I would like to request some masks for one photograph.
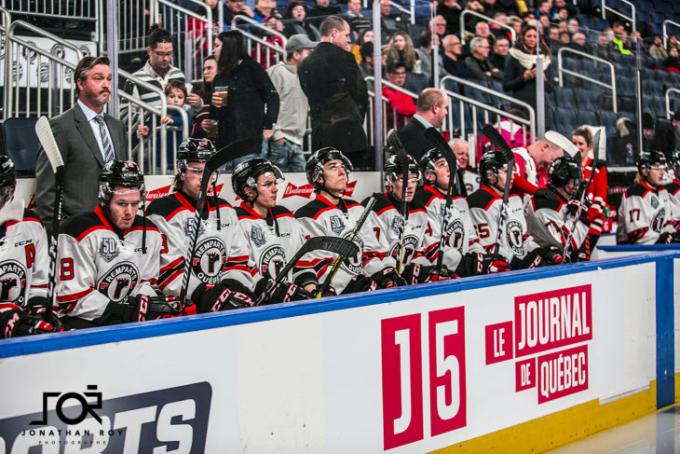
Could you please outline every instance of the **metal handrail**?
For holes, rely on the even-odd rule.
[[[668,19],[664,20],[664,21],[662,25],[663,33],[663,38],[664,48],[668,48],[668,39],[667,24],[680,28],[680,23]]]
[[[617,103],[617,97],[615,69],[614,65],[608,61],[574,49],[565,47],[561,47],[558,52],[558,70],[559,86],[564,87],[563,73],[588,81],[592,83],[612,90],[612,96],[613,100],[612,104],[613,112],[618,112]],[[575,54],[609,66],[611,79],[611,86],[605,83],[570,70],[563,68],[563,58],[562,54],[566,52]]]
[[[382,86],[391,88],[416,100],[419,95],[415,93],[394,84],[382,78]],[[364,79],[367,85],[369,98],[375,99],[374,86],[374,82],[375,78],[372,76],[366,76]],[[382,112],[383,122],[382,120],[383,138],[386,134],[388,129],[387,118],[387,112],[384,108]],[[392,106],[393,117],[392,115],[393,123],[393,127],[398,127],[397,121],[398,113]],[[374,115],[370,115],[374,112],[369,109],[365,126],[369,126],[375,123],[370,121]],[[381,93],[381,100],[385,105],[390,106],[389,99]],[[371,133],[370,137],[371,141],[372,146],[374,137]],[[369,132],[367,129],[367,135]]]
[[[670,101],[670,94],[673,93],[680,95],[680,89],[674,88],[668,88],[666,91],[665,95],[666,113],[667,119],[670,119],[674,112],[671,110]]]
[[[512,40],[513,44],[516,40],[516,32],[512,27],[502,23],[490,17],[475,11],[466,9],[462,11],[460,17],[461,43],[465,46],[465,19],[466,15],[470,15],[475,16],[487,22],[492,23],[496,25],[509,31],[511,35]]]
[[[238,15],[233,17],[231,26],[234,28],[238,28],[238,22],[243,22],[258,29],[266,34],[269,34],[277,37],[283,40],[284,44],[286,43],[287,37],[283,34],[274,30],[251,18],[242,15]],[[243,33],[249,33],[245,31],[240,29],[239,29]]]
[[[245,38],[269,49],[280,55],[284,58],[286,57],[285,48],[288,38],[283,34],[263,25],[251,18],[244,16],[238,15],[233,17],[231,25],[231,29],[239,30]],[[260,37],[244,29],[238,27],[240,21],[241,22],[257,29],[267,35],[270,35],[279,39],[282,44],[280,47],[266,41]],[[258,49],[258,61],[259,59],[259,47]]]
[[[461,111],[462,109],[462,102],[471,103],[474,107],[478,107],[504,117],[509,118],[519,123],[527,125],[530,130],[531,142],[536,136],[536,116],[534,108],[530,104],[506,94],[452,75],[448,75],[441,79],[440,86],[444,86],[445,81],[450,80],[454,81],[460,85],[471,88],[512,103],[524,108],[528,111],[529,116],[529,120],[511,114],[499,108],[448,90],[445,91],[449,97],[455,98],[461,100]],[[461,115],[461,131],[465,131],[464,124],[464,115]],[[473,121],[473,128],[476,137],[476,122]],[[449,108],[449,117],[451,117],[452,108]]]
[[[618,16],[631,21],[632,27],[633,32],[636,32],[636,8],[634,4],[627,0],[619,0],[624,3],[631,7],[632,15],[628,16],[621,12],[613,8],[606,5],[606,0],[601,0],[602,19],[606,19],[606,12],[609,11]]]
[[[409,15],[411,24],[415,24],[415,0],[409,0],[409,9],[397,3],[393,0],[390,0],[390,6],[394,7],[400,11]],[[368,8],[369,0],[363,0],[363,7],[364,9]]]
[[[75,65],[46,51],[23,39],[14,35],[16,29],[20,27],[30,31],[41,37],[49,39],[60,45],[73,51],[80,61],[83,55],[81,49],[65,40],[42,29],[24,21],[17,20],[12,22],[7,28],[6,32],[5,61],[5,68],[4,83],[6,88],[5,93],[3,115],[5,119],[12,117],[14,95],[16,91],[18,102],[19,85],[17,80],[16,90],[12,89],[13,73],[13,43],[28,49],[45,58],[52,63],[61,65],[71,70],[75,70]],[[71,89],[71,102],[74,102],[74,92],[75,82],[74,80]],[[38,108],[41,108],[40,96],[38,94]],[[51,109],[51,97],[48,103],[48,109]],[[18,103],[15,111],[19,112]],[[27,100],[29,95],[27,89]]]

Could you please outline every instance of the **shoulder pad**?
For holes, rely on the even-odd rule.
[[[414,203],[416,202],[423,206],[427,206],[435,196],[431,193],[423,188],[418,188],[414,196]]]
[[[321,209],[326,208],[326,205],[321,202],[317,200],[313,200],[298,209],[295,213],[295,218],[314,218]]]
[[[251,217],[251,214],[239,206],[238,206],[234,208],[238,219],[241,219],[245,217]]]
[[[37,222],[43,225],[42,221],[41,220],[37,214],[33,211],[29,209],[24,209],[23,217],[22,221],[30,221]]]
[[[88,231],[100,228],[105,229],[107,228],[105,227],[97,215],[94,212],[84,213],[69,218],[60,225],[59,233],[67,235],[74,238],[78,238]]]
[[[228,207],[232,207],[232,206],[229,202],[224,199],[219,197],[215,197],[211,196],[212,197],[208,197],[208,202],[210,206],[217,206],[224,207],[225,205]]]
[[[276,205],[276,206],[272,208],[272,214],[273,214],[275,218],[284,217],[289,217],[293,216],[292,212],[288,209],[285,207],[280,205]]]
[[[146,221],[141,215],[136,215],[132,226],[130,230],[142,229],[145,225],[147,230],[160,231],[151,219],[146,218]]]
[[[479,189],[468,196],[467,200],[470,208],[479,208],[486,209],[489,205],[494,199],[491,194],[484,190]]]
[[[555,194],[551,191],[547,189],[539,189],[534,195],[532,202],[534,210],[544,209],[548,209],[556,211],[559,211],[560,207],[562,203]]]
[[[379,213],[383,211],[388,208],[393,207],[392,202],[382,193],[374,193],[373,195],[375,198],[375,203],[373,206],[372,211]],[[365,205],[368,201],[368,197],[364,202]]]
[[[647,188],[637,182],[630,187],[626,190],[626,197],[637,196],[643,198],[649,191]]]
[[[148,205],[146,211],[147,215],[158,215],[166,218],[175,211],[182,206],[180,202],[175,198],[174,194],[170,194],[159,199],[155,200]]]

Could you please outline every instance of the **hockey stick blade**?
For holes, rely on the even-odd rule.
[[[394,154],[407,153],[403,144],[397,133],[396,129],[392,129],[387,133],[386,140],[386,144],[392,149]]]
[[[228,162],[242,157],[252,153],[259,152],[259,147],[263,139],[254,137],[235,141],[223,147],[214,154],[206,163],[206,169],[211,173],[224,165]]]
[[[35,131],[39,141],[50,163],[54,173],[56,174],[58,168],[64,166],[64,162],[56,142],[50,125],[47,117],[43,116],[37,120],[35,127]]]
[[[514,155],[511,148],[507,142],[502,136],[491,124],[487,123],[484,126],[481,132],[494,146],[494,147],[502,152],[508,160],[512,158],[514,161]]]
[[[437,131],[434,127],[430,127],[425,130],[425,136],[430,142],[430,144],[436,147],[442,151],[451,171],[451,175],[455,180],[455,173],[457,170],[457,162],[454,157],[455,156],[453,151],[449,144],[446,141],[439,131]]]

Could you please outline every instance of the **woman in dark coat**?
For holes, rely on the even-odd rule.
[[[536,110],[536,65],[538,44],[538,36],[536,28],[532,26],[526,26],[516,41],[514,47],[509,51],[510,58],[507,59],[504,74],[503,89],[511,93],[513,97],[517,98],[529,104]],[[544,57],[543,62],[544,75],[551,61],[550,56],[550,51],[545,41],[540,41],[540,50]],[[544,77],[545,91],[551,91],[549,77]]]
[[[218,130],[215,148],[219,149],[237,140],[261,136],[267,142],[273,134],[273,124],[277,119],[279,108],[279,96],[268,75],[263,68],[249,57],[243,41],[243,35],[237,31],[221,32],[215,40],[215,53],[218,63],[218,73],[213,82],[213,95],[211,99],[210,116],[218,121]],[[227,169],[260,154],[260,150],[253,150],[253,154],[227,164]],[[228,90],[228,95],[225,101],[219,92]]]

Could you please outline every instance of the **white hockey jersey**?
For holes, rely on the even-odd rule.
[[[46,232],[41,222],[36,214],[23,208],[18,212],[19,216],[10,216],[19,219],[7,219],[0,227],[0,303],[11,303],[21,306],[25,306],[28,300],[34,297],[47,297],[49,265],[48,247]]]
[[[364,210],[360,204],[350,199],[341,199],[337,205],[318,193],[316,198],[296,211],[295,216],[300,222],[307,237],[327,236],[349,238]],[[378,226],[375,214],[370,213],[355,240],[360,249],[361,257],[357,257],[346,260],[339,268],[330,285],[340,294],[353,278],[359,274],[371,275],[388,267],[394,267],[395,261],[387,256],[387,252],[376,238],[374,230]],[[337,255],[323,251],[310,253],[308,260],[300,260],[299,266],[315,272],[319,282],[323,283]]]
[[[540,189],[532,198],[531,202],[526,206],[526,216],[528,232],[540,247],[555,246],[563,250],[570,236],[570,251],[577,251],[586,239],[590,228],[580,219],[575,221],[573,216],[568,211],[568,200],[557,192],[549,189]]]
[[[281,270],[303,245],[306,240],[305,233],[300,223],[286,207],[276,206],[270,210],[266,219],[243,202],[236,210],[238,218],[238,226],[249,247],[250,255],[247,265],[250,276],[256,276],[256,280],[262,277],[275,279]],[[305,267],[295,266],[288,275],[288,282],[303,286],[309,283],[317,283],[316,273]],[[227,267],[228,271],[231,266],[239,266],[232,258]],[[254,289],[256,282],[253,278],[250,283],[249,288]],[[240,266],[244,266],[241,262]]]
[[[386,193],[375,193],[376,202],[371,210],[376,214],[377,225],[374,229],[374,233],[382,248],[387,250],[388,256],[393,258],[396,262],[399,251],[400,235],[403,229],[403,244],[404,248],[402,264],[406,266],[412,262],[425,266],[430,266],[434,264],[428,257],[425,248],[425,240],[426,232],[430,229],[427,212],[425,206],[415,199],[408,204],[408,213],[405,221],[399,210],[399,204]],[[368,198],[362,203],[366,204]]]
[[[214,285],[219,283],[225,274],[224,270],[231,252],[238,256],[247,255],[244,244],[233,244],[242,236],[237,234],[237,219],[235,211],[227,201],[209,196],[206,201],[207,211],[203,211],[206,218],[201,220],[199,235],[196,244],[195,255],[191,265],[191,272],[187,294],[188,298],[199,284]],[[158,287],[163,293],[173,296],[180,295],[186,256],[195,217],[195,201],[182,192],[176,192],[151,203],[147,208],[147,216],[159,228],[163,241],[160,259],[160,274],[158,278]]]
[[[676,230],[680,230],[680,179],[676,178],[666,187],[669,194],[671,205],[671,223],[675,226]]]
[[[446,195],[433,186],[427,184],[417,190],[414,199],[420,204],[425,206],[429,222],[429,228],[425,231],[424,246],[426,257],[433,263],[437,263],[439,252],[439,244],[441,236],[442,224],[443,219],[446,219],[445,229],[447,240],[444,252],[443,263],[449,270],[454,271],[460,262],[461,257],[469,252],[484,253],[484,249],[481,245],[470,216],[470,212],[467,200],[463,197],[455,195],[447,213],[446,208]]]
[[[503,202],[502,198],[498,193],[488,186],[483,184],[480,188],[468,197],[472,220],[482,246],[487,250],[495,244],[498,233],[498,228]],[[508,200],[508,211],[505,223],[504,233],[499,241],[500,246],[497,252],[510,262],[514,256],[521,260],[527,254],[539,247],[528,233],[521,196],[511,194]]]
[[[655,189],[645,182],[634,183],[624,194],[618,211],[617,244],[655,244],[662,232],[671,232],[675,231],[671,218],[671,201],[668,191],[664,188]]]
[[[156,282],[159,272],[160,254],[162,241],[160,232],[151,220],[146,219],[146,254],[142,254],[143,218],[137,215],[131,228],[121,232],[111,225],[102,208],[98,205],[93,212],[81,214],[68,219],[62,227],[59,234],[56,295],[59,315],[66,315],[92,321],[102,316],[109,301],[122,302],[128,295],[135,296],[139,294],[154,296],[158,293],[152,287]]]

